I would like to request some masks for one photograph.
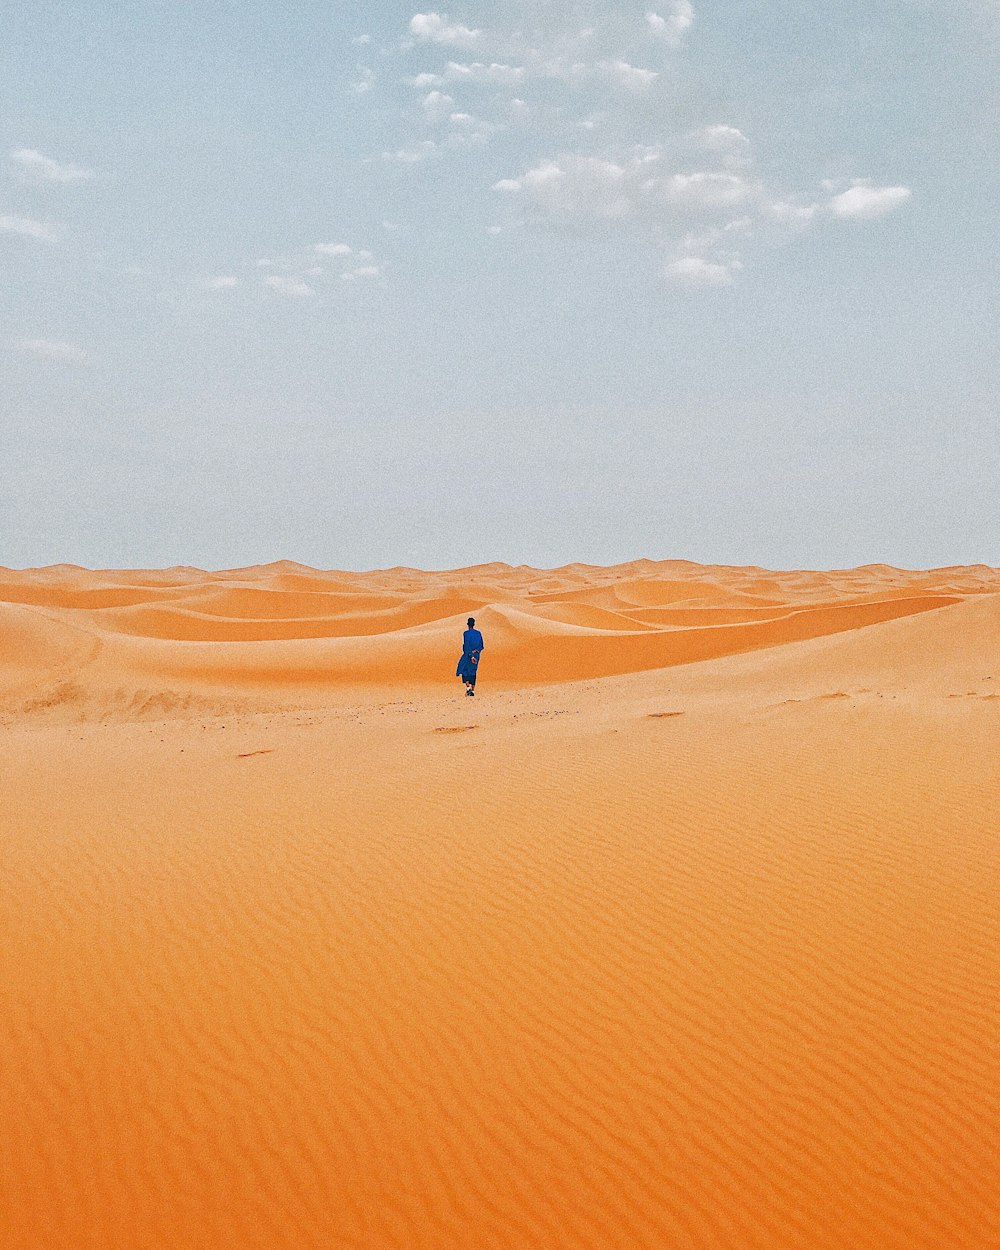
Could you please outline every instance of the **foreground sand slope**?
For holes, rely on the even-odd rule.
[[[1000,589],[991,570],[783,575],[661,566],[621,570],[394,572],[366,584],[305,572],[8,575],[0,660],[4,706],[4,984],[0,1244],[19,1250],[254,1247],[725,1248],[755,1250],[993,1247],[1000,1242],[1000,871],[997,854]],[[172,605],[185,614],[242,605],[251,621],[373,619],[439,598],[459,610],[440,626],[445,661],[471,603],[495,645],[477,702],[428,681],[421,622],[366,635],[394,638],[395,686],[379,671],[283,682],[272,658],[250,665],[254,647],[337,647],[350,636],[211,641],[124,632],[106,613]],[[745,612],[749,627],[820,611],[828,632],[718,649],[699,662],[652,669],[646,640],[739,627],[733,619],[661,621],[670,612]],[[504,627],[515,646],[581,637],[577,680],[501,685]],[[350,596],[351,608],[325,615],[300,598],[301,618],[260,594]],[[844,626],[844,611],[919,600],[932,605]],[[201,656],[215,646],[244,648],[210,672]],[[646,624],[611,632],[608,612]]]

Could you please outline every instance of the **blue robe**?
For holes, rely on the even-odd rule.
[[[456,670],[456,676],[474,682],[477,671],[479,654],[484,648],[484,642],[481,632],[476,629],[467,629],[464,634],[463,643],[463,651]]]

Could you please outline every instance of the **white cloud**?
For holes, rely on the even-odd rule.
[[[819,206],[814,202],[800,204],[782,200],[774,200],[766,205],[766,212],[771,219],[780,224],[791,226],[804,226],[815,218]]]
[[[340,278],[342,282],[353,283],[359,281],[372,280],[381,276],[381,270],[378,266],[372,265],[365,265],[356,267],[341,274]]]
[[[55,228],[50,225],[32,219],[16,216],[0,215],[0,232],[9,233],[47,242],[56,242],[58,238]]]
[[[518,177],[502,179],[493,187],[520,205],[520,221],[575,230],[630,231],[638,238],[670,248],[670,258],[663,273],[674,282],[704,287],[729,285],[743,266],[738,248],[764,228],[785,231],[803,225],[815,213],[815,206],[793,204],[772,194],[759,180],[728,168],[677,169],[678,163],[697,151],[703,162],[723,160],[730,143],[747,146],[745,137],[733,127],[712,135],[706,149],[701,133],[693,149],[688,136],[667,144],[639,146],[603,158],[575,152],[540,162]]]
[[[371,43],[371,35],[366,33],[357,36],[351,39],[351,44],[354,46],[364,46]]]
[[[363,95],[368,93],[372,88],[374,81],[374,73],[368,68],[360,65],[357,70],[358,76],[350,86],[355,95]]]
[[[426,117],[430,120],[440,120],[454,108],[455,102],[453,97],[436,89],[431,91],[424,96],[421,106]]]
[[[93,178],[94,174],[92,170],[70,163],[61,163],[33,149],[18,149],[10,153],[10,158],[19,168],[22,177],[27,181],[38,183],[49,183],[64,184]]]
[[[87,356],[85,351],[77,346],[63,342],[40,339],[21,339],[16,345],[18,350],[42,359],[58,363],[76,365],[85,363]]]
[[[439,87],[454,83],[480,83],[511,86],[525,81],[527,70],[522,66],[496,62],[463,62],[449,61],[441,73],[420,73],[412,79],[412,85],[419,88],[430,87]]]
[[[690,0],[674,0],[669,14],[665,17],[653,12],[647,12],[646,19],[650,32],[656,37],[665,41],[670,46],[676,47],[681,43],[683,36],[693,23],[695,14]]]
[[[493,185],[496,191],[520,194],[533,215],[561,224],[582,224],[641,216],[653,220],[681,222],[691,217],[711,220],[741,213],[762,195],[759,186],[730,171],[705,170],[672,173],[666,165],[664,148],[648,147],[634,149],[627,157],[610,160],[573,153],[542,162],[516,179],[504,179]]]
[[[343,257],[350,256],[354,250],[350,246],[343,243],[319,243],[315,245],[314,250],[317,254],[334,257]]]
[[[737,174],[717,171],[697,171],[689,173],[677,173],[662,179],[651,179],[644,187],[650,194],[679,211],[697,215],[725,214],[742,209],[758,195],[758,188]]]
[[[409,148],[402,148],[392,152],[382,152],[382,161],[412,166],[438,153],[438,145],[430,140],[425,140]]]
[[[434,12],[425,14],[415,14],[409,25],[410,32],[417,40],[457,46],[471,46],[477,42],[481,32],[458,23],[449,23],[447,16]]]
[[[221,291],[235,289],[239,284],[237,277],[226,275],[219,275],[206,280],[203,285],[205,290],[212,291]]]
[[[623,60],[619,59],[613,61],[601,62],[595,67],[593,72],[615,86],[631,91],[642,91],[648,89],[660,75],[655,71],[636,67]]]
[[[560,224],[569,225],[622,219],[632,215],[636,207],[635,186],[629,170],[623,165],[616,162],[578,154],[570,154],[555,160],[544,161],[516,179],[503,179],[493,185],[495,190],[522,196],[533,215]]]
[[[872,219],[880,217],[892,211],[907,201],[911,195],[910,188],[903,186],[873,186],[866,181],[857,181],[848,189],[830,199],[830,208],[835,216],[843,218]]]
[[[315,292],[308,284],[301,280],[273,274],[265,279],[265,283],[269,288],[282,295],[295,298],[299,298],[312,296]]]
[[[730,285],[733,279],[733,271],[742,267],[738,261],[734,261],[727,265],[707,260],[697,256],[687,256],[675,260],[667,265],[665,269],[666,276],[685,285],[704,287],[716,287]]]
[[[702,149],[719,154],[724,164],[730,168],[738,168],[750,163],[750,144],[746,135],[737,128],[722,123],[706,127],[697,134],[696,139]]]

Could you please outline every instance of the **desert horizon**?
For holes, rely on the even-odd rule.
[[[285,561],[235,570],[0,570],[0,724],[3,732],[6,972],[0,1239],[10,1250],[364,1247],[782,1250],[986,1250],[996,1244],[1000,1091],[995,1007],[1000,961],[995,845],[1000,715],[1000,570],[984,565],[906,571],[883,565],[819,572],[644,560],[543,570],[492,562],[453,570],[320,571]],[[467,615],[486,639],[473,701],[454,674]]]

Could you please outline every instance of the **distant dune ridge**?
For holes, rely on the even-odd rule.
[[[880,565],[829,573],[641,561],[609,568],[577,564],[547,571],[496,563],[451,571],[322,572],[288,562],[237,570],[91,571],[72,566],[0,573],[4,1011],[1,1020],[0,1246],[5,1250],[206,1250],[242,1248],[453,1250],[993,1250],[1000,1242],[1000,751],[1000,571],[983,565],[911,572]],[[487,639],[476,700],[466,700],[453,671],[470,613]]]
[[[182,701],[193,694],[225,703],[234,690],[269,703],[279,688],[451,683],[464,619],[474,613],[489,637],[483,678],[495,687],[567,681],[662,668],[839,632],[956,603],[963,598],[1000,590],[997,571],[982,566],[915,573],[879,566],[834,573],[788,573],[642,560],[610,568],[576,565],[549,571],[494,563],[440,574],[404,568],[369,573],[321,572],[290,562],[212,573],[190,568],[138,572],[92,571],[65,565],[24,572],[0,570],[0,711],[19,713],[67,704],[75,714],[121,716],[132,706],[137,692]]]

